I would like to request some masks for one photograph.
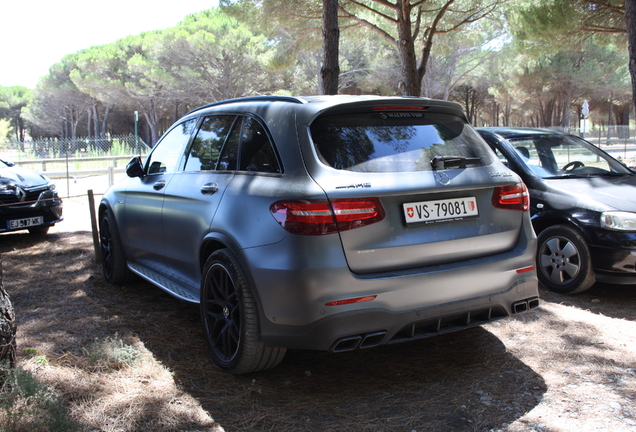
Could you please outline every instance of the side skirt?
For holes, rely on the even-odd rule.
[[[171,295],[181,300],[192,303],[199,303],[200,299],[196,296],[184,285],[173,279],[152,270],[140,264],[128,261],[127,264],[128,268],[134,273],[165,291]]]

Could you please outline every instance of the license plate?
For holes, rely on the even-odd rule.
[[[478,216],[478,211],[476,199],[472,196],[463,198],[405,203],[403,206],[405,217],[407,223],[434,222],[461,220],[465,218]]]
[[[14,229],[27,228],[33,226],[42,225],[44,222],[42,215],[37,217],[34,217],[8,221],[9,229]]]

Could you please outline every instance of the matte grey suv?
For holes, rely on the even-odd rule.
[[[527,190],[516,174],[506,168],[468,124],[459,104],[418,98],[387,98],[367,96],[259,97],[230,100],[198,108],[179,120],[160,140],[144,163],[135,157],[127,167],[128,178],[108,190],[100,204],[99,219],[104,276],[110,283],[123,284],[136,274],[181,299],[200,304],[204,333],[216,365],[231,373],[247,373],[271,368],[280,363],[287,349],[312,349],[338,352],[410,340],[477,325],[537,307],[538,285],[534,261],[536,238],[529,219]]]

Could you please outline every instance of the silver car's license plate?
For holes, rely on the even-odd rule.
[[[407,223],[431,222],[435,221],[458,220],[468,217],[474,217],[478,216],[477,200],[473,197],[466,197],[463,198],[417,202],[403,204],[405,218]]]
[[[33,226],[41,225],[44,223],[42,215],[37,217],[34,217],[21,219],[13,220],[8,221],[9,229],[13,229],[26,228]]]

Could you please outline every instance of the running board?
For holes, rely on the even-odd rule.
[[[182,285],[172,279],[158,273],[140,264],[131,262],[127,262],[128,268],[134,273],[165,291],[171,295],[181,300],[192,303],[199,303],[199,298],[194,295]]]

